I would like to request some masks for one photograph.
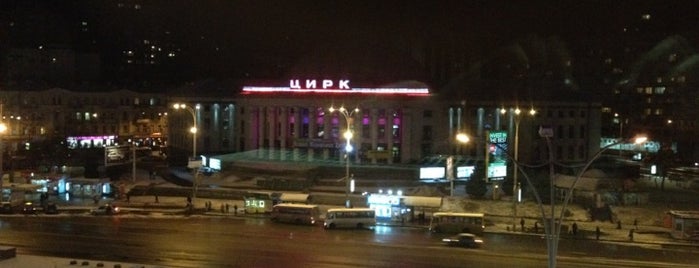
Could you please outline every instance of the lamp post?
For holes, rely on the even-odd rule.
[[[349,153],[353,151],[353,148],[351,144],[351,139],[353,138],[352,125],[353,121],[353,117],[355,113],[359,112],[359,107],[351,110],[346,109],[344,106],[338,108],[330,107],[329,110],[332,113],[336,111],[344,117],[347,124],[346,129],[343,136],[346,140],[345,153],[345,158],[346,162],[345,169],[345,180],[346,184],[345,189],[346,196],[345,207],[351,207],[349,196],[350,190],[350,172],[349,174],[350,158]]]
[[[197,160],[196,151],[196,146],[197,120],[196,113],[193,109],[199,109],[199,105],[197,105],[193,108],[183,103],[174,103],[173,108],[177,110],[182,109],[188,111],[192,116],[193,123],[193,127],[190,128],[190,132],[192,133],[193,137],[192,160]],[[198,186],[198,174],[199,176],[198,168],[193,168],[192,195],[191,202],[193,205],[195,199]]]
[[[187,111],[191,114],[193,122],[193,127],[190,128],[190,132],[191,132],[193,136],[193,140],[192,157],[193,160],[197,158],[196,153],[196,145],[197,137],[196,139],[197,129],[197,120],[196,113],[193,108],[183,103],[175,103],[173,106],[174,109],[178,110],[182,109]],[[199,105],[195,105],[195,109],[199,110]]]
[[[539,135],[545,139],[549,155],[549,159],[548,163],[549,167],[550,191],[550,216],[548,220],[546,218],[546,213],[544,210],[543,203],[537,191],[532,191],[535,197],[541,214],[541,218],[544,223],[549,222],[544,227],[547,239],[548,267],[552,268],[556,267],[556,259],[561,225],[556,223],[554,200],[554,156],[551,149],[552,147],[550,139],[553,135],[553,129],[542,127],[539,130]],[[592,156],[583,167],[576,175],[575,179],[566,193],[563,201],[558,220],[561,221],[574,190],[575,186],[585,172],[591,165],[598,158],[607,150],[626,141],[621,139],[619,141],[605,146]],[[534,189],[532,182],[522,168],[524,165],[515,160],[513,156],[508,153],[504,154],[518,165],[515,165],[525,178],[528,186]],[[644,136],[637,136],[632,140],[634,144],[643,144],[648,138]],[[529,167],[541,167],[539,165]]]
[[[515,129],[514,152],[514,157],[513,166],[514,164],[513,173],[513,191],[512,189],[513,210],[512,223],[513,231],[516,230],[517,207],[517,203],[519,194],[518,169],[518,162],[519,132],[519,127],[521,120],[521,116],[520,118],[521,110],[518,108],[514,108],[513,114],[515,121]],[[531,108],[529,111],[529,116],[533,116],[537,113],[535,109]]]
[[[561,228],[561,224],[556,224],[554,200],[554,182],[553,153],[550,139],[551,135],[543,135],[546,140],[546,143],[549,151],[550,183],[550,205],[551,209],[550,213],[549,225],[545,229],[547,232],[547,244],[549,254],[548,259],[550,268],[556,267],[556,259],[559,241],[560,232]],[[603,147],[596,153],[590,159],[577,174],[575,179],[566,193],[560,211],[559,222],[561,222],[568,203],[573,193],[575,186],[585,172],[591,165],[593,162],[601,156],[603,152],[615,146],[626,142],[625,140],[621,139],[616,142]],[[638,136],[633,139],[633,144],[643,144],[648,138],[644,136]],[[541,217],[544,217],[543,212]]]
[[[467,144],[470,140],[469,136],[467,134],[463,133],[458,133],[456,136],[456,141],[462,144]],[[450,179],[450,196],[453,196],[454,192],[454,179],[456,179],[452,176]]]

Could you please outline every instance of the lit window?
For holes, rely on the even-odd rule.
[[[664,94],[666,88],[664,87],[656,87],[654,91],[655,94]]]

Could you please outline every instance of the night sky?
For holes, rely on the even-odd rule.
[[[696,25],[699,15],[693,1],[536,1],[336,1],[309,1],[295,0],[265,1],[253,0],[249,1],[107,0],[40,1],[34,0],[6,0],[0,3],[4,47],[36,47],[42,45],[58,44],[73,47],[79,50],[100,53],[105,67],[106,79],[118,80],[120,75],[130,75],[120,65],[124,51],[143,47],[143,40],[148,40],[167,50],[176,51],[176,61],[159,63],[158,71],[162,79],[181,79],[228,78],[271,79],[287,76],[302,62],[313,61],[320,53],[331,59],[347,60],[375,48],[380,54],[397,47],[408,49],[415,44],[434,47],[458,46],[475,54],[488,53],[491,48],[505,46],[514,40],[532,34],[544,37],[559,36],[578,57],[582,57],[591,40],[611,40],[625,30],[633,30],[633,24],[644,14],[650,14],[656,23],[653,30],[661,35],[680,34],[696,43]],[[395,57],[408,56],[408,53],[400,52]]]

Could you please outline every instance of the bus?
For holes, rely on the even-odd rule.
[[[317,205],[298,204],[288,203],[281,203],[273,206],[271,214],[271,220],[274,222],[281,222],[299,224],[315,225],[319,218],[319,209]]]
[[[448,212],[435,212],[432,216],[429,228],[430,232],[443,233],[470,233],[478,235],[482,235],[485,227],[484,224],[484,213],[470,213]]]
[[[371,208],[334,208],[328,210],[325,217],[324,226],[326,229],[343,228],[354,228],[361,229],[376,225],[375,210]]]

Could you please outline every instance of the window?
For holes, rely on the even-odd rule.
[[[572,138],[571,139],[575,138],[575,128],[572,124],[570,127],[569,125],[568,132],[568,138]]]
[[[425,141],[430,141],[434,138],[432,137],[433,135],[432,126],[423,126],[422,135],[422,140]]]

